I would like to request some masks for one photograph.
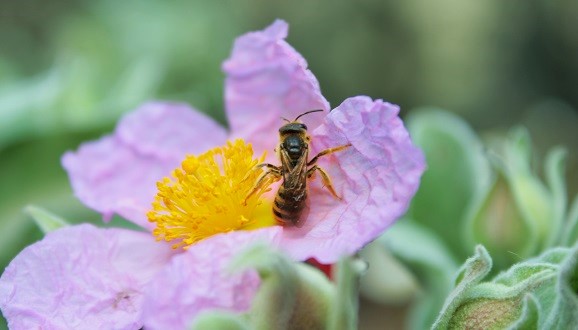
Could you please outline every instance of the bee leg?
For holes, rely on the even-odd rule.
[[[269,168],[270,170],[265,172],[260,175],[251,191],[247,195],[244,200],[244,205],[246,205],[248,199],[261,188],[265,184],[269,183],[270,176],[272,176],[272,182],[276,182],[282,178],[279,168],[273,165],[269,164],[259,164]]]
[[[307,163],[307,166],[310,166],[315,164],[320,157],[336,152],[343,150],[351,146],[351,144],[348,144],[344,145],[332,148],[326,149],[320,152]]]
[[[279,171],[279,167],[269,163],[262,163],[255,166],[255,169],[265,167],[270,171]]]
[[[242,183],[248,179],[251,174],[255,171],[264,167],[266,167],[268,171],[273,171],[271,172],[279,173],[280,172],[280,168],[272,164],[266,163],[262,163],[255,166],[249,171],[247,173],[243,179],[241,180],[241,184]]]
[[[331,180],[328,174],[320,167],[316,165],[307,170],[307,176],[308,178],[312,177],[315,173],[317,170],[320,174],[324,185],[334,197],[340,200],[342,200],[343,199],[339,196],[338,196],[335,190]]]

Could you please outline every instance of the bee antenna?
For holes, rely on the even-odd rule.
[[[294,121],[296,121],[301,117],[307,114],[317,112],[321,112],[325,110],[322,109],[316,109],[318,110],[314,110],[308,111],[304,113],[303,113],[296,117]]]
[[[281,119],[289,123],[291,122],[291,121],[283,117],[281,117]]]

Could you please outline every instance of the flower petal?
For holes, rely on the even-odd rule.
[[[284,122],[281,117],[292,120],[305,111],[317,109],[329,110],[329,104],[321,94],[318,81],[308,69],[305,59],[284,40],[287,36],[288,26],[286,22],[278,20],[264,30],[245,34],[236,40],[231,56],[222,66],[226,74],[225,99],[232,137],[240,137],[252,142],[257,154],[265,150],[272,150],[278,140],[278,129]],[[302,118],[310,129],[317,127],[324,117],[324,113],[315,113]]]
[[[237,231],[210,237],[190,247],[186,252],[173,258],[170,264],[166,267],[152,280],[147,289],[143,311],[144,324],[146,329],[185,329],[199,312],[209,309],[217,309],[240,312],[248,309],[260,282],[258,275],[254,272],[249,272],[242,274],[232,274],[228,268],[234,255],[243,249],[260,241],[273,246],[278,244],[281,228],[276,226],[252,231]]]
[[[120,229],[100,229],[90,225],[81,225],[64,228],[50,233],[42,240],[24,249],[8,266],[0,279],[0,307],[11,329],[138,329],[142,326],[140,319],[144,285],[165,265],[174,253],[167,245],[156,243],[150,234]]]
[[[68,172],[75,194],[86,205],[102,213],[107,220],[116,213],[148,229],[154,226],[146,220],[146,213],[150,208],[156,192],[156,182],[177,167],[187,153],[200,153],[216,145],[223,144],[226,140],[226,131],[211,119],[183,104],[154,102],[146,104],[123,118],[119,123],[114,134],[93,142],[83,144],[76,152],[69,152],[64,155],[62,161],[64,167]]]
[[[316,180],[310,181],[308,205],[309,211],[302,228],[291,228],[284,230],[282,245],[295,259],[302,260],[312,257],[323,263],[333,263],[346,254],[352,254],[377,237],[397,219],[405,213],[413,196],[417,190],[425,165],[423,153],[412,142],[398,114],[399,107],[379,100],[374,101],[367,97],[360,96],[348,99],[330,113],[325,122],[312,133],[312,156],[324,149],[351,143],[351,148],[320,158],[318,165],[328,172],[338,193],[344,200],[334,199],[322,185],[319,174]]]

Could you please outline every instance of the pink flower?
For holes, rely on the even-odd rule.
[[[121,121],[114,135],[84,145],[75,153],[67,153],[62,161],[69,174],[76,195],[87,205],[101,212],[108,218],[116,213],[137,224],[149,229],[154,225],[146,219],[157,190],[156,183],[178,166],[186,154],[196,154],[224,144],[227,139],[242,138],[251,143],[257,155],[267,150],[271,155],[279,141],[278,130],[284,123],[282,117],[291,119],[308,110],[315,109],[329,110],[329,105],[321,94],[317,80],[306,67],[306,62],[284,39],[287,34],[287,23],[277,21],[263,31],[250,33],[237,39],[231,56],[223,65],[226,75],[226,107],[230,128],[229,132],[201,113],[181,104],[157,103],[148,104],[128,115]],[[324,263],[332,263],[345,254],[353,253],[378,236],[406,211],[410,201],[417,189],[425,164],[422,152],[414,146],[398,115],[399,106],[362,96],[347,99],[331,112],[309,114],[303,118],[312,138],[312,156],[324,149],[351,143],[352,147],[322,159],[318,162],[330,175],[343,201],[336,200],[323,188],[319,180],[310,181],[309,213],[302,228],[284,228],[280,246],[297,260],[314,258]],[[272,154],[268,161],[279,164]]]
[[[257,274],[251,273],[232,275],[224,270],[237,250],[247,247],[256,241],[275,242],[279,229],[273,228],[249,232],[237,232],[226,235],[216,235],[199,243],[184,253],[177,253],[166,244],[157,244],[149,233],[115,228],[104,229],[85,224],[67,227],[47,234],[43,240],[24,249],[8,266],[0,279],[0,307],[11,330],[26,329],[141,329],[144,320],[150,320],[146,329],[182,329],[202,309],[214,308],[242,311],[247,310],[259,283]],[[158,304],[159,308],[143,315],[143,305],[147,299]],[[161,287],[167,280],[173,285]]]
[[[276,226],[252,230],[231,231],[224,225],[222,232],[191,243],[186,251],[172,251],[165,242],[156,242],[151,234],[118,229],[99,229],[86,225],[67,228],[48,235],[41,241],[27,248],[15,258],[0,279],[0,306],[12,329],[45,328],[104,328],[137,329],[144,324],[148,328],[184,328],[198,311],[209,308],[221,308],[239,311],[247,309],[259,282],[254,273],[231,275],[222,271],[234,253],[259,239],[279,248],[297,260],[313,258],[325,263],[335,262],[340,256],[354,253],[379,235],[406,211],[410,200],[417,190],[425,165],[423,154],[413,144],[398,115],[399,107],[363,96],[350,98],[331,111],[304,59],[283,40],[287,34],[287,23],[277,21],[263,31],[249,33],[237,39],[231,57],[222,65],[226,74],[226,106],[230,130],[225,129],[203,114],[182,104],[156,102],[147,104],[121,119],[114,134],[83,145],[77,151],[64,154],[63,165],[69,174],[75,194],[85,204],[103,214],[106,221],[116,213],[149,231],[156,225],[146,218],[154,200],[166,214],[174,201],[157,191],[157,182],[177,168],[186,155],[195,155],[226,144],[227,139],[241,138],[251,143],[256,153],[270,152],[267,162],[279,163],[271,152],[279,142],[278,129],[284,123],[281,117],[292,119],[307,110],[322,109],[325,113],[313,113],[302,118],[311,136],[311,156],[327,148],[351,144],[347,149],[320,159],[318,164],[328,172],[342,201],[333,198],[318,180],[309,181],[308,208],[303,228],[292,228]],[[185,195],[184,200],[192,217],[214,203],[191,203]],[[193,165],[185,165],[173,175],[195,173],[198,158],[192,157]],[[253,182],[237,181],[244,189],[249,189]],[[167,232],[161,231],[157,238],[170,240]],[[234,221],[252,222],[243,215]],[[273,195],[262,195],[261,199],[270,201]],[[224,192],[210,190],[212,195]],[[224,193],[236,194],[235,189]],[[165,181],[167,187],[175,184]]]

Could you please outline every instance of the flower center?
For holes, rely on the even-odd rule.
[[[232,142],[228,141],[225,146],[212,149],[198,156],[187,156],[180,167],[173,171],[172,178],[166,177],[157,183],[158,192],[152,205],[153,209],[147,213],[149,221],[157,224],[152,234],[160,241],[174,242],[173,248],[187,247],[201,240],[216,234],[239,230],[253,229],[275,225],[271,210],[271,202],[261,198],[264,193],[270,190],[268,184],[262,186],[247,199],[258,177],[263,173],[263,169],[255,169],[255,165],[264,161],[265,153],[258,159],[254,159],[252,147],[241,139]]]

